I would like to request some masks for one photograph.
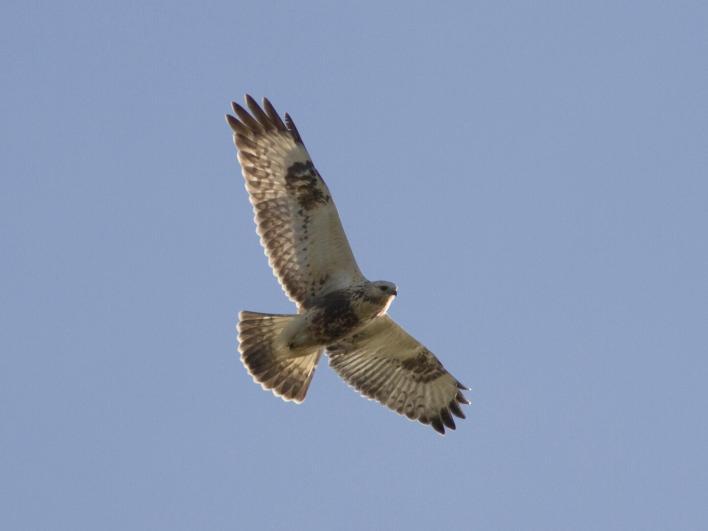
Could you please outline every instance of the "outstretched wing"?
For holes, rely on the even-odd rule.
[[[430,425],[443,435],[446,427],[455,430],[455,424],[451,414],[465,419],[459,404],[469,404],[461,391],[467,389],[450,374],[430,351],[406,332],[387,315],[375,319],[362,330],[327,348],[330,359],[330,364],[343,379],[365,396],[376,400],[408,418]]]
[[[234,140],[250,200],[253,206],[258,233],[272,269],[286,294],[301,307],[306,307],[309,299],[336,289],[345,287],[363,279],[343,230],[336,207],[326,185],[315,168],[296,128],[288,113],[283,121],[267,99],[263,99],[263,110],[248,94],[245,100],[251,114],[237,103],[232,104],[236,117],[227,114],[227,121],[234,133]]]

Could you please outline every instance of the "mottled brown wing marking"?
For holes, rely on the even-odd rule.
[[[376,400],[406,417],[430,425],[441,434],[445,434],[445,428],[455,429],[454,416],[465,418],[460,405],[469,403],[460,391],[466,388],[449,373],[432,353],[386,315],[376,319],[360,331],[327,347],[331,365],[342,378],[365,396]]]
[[[287,170],[285,177],[286,186],[289,192],[294,196],[301,207],[306,210],[311,210],[319,205],[326,205],[330,200],[330,196],[320,183],[324,183],[311,161],[304,162],[297,162],[290,166]]]
[[[284,122],[271,103],[265,98],[262,108],[248,95],[245,102],[250,112],[236,103],[232,104],[235,116],[227,115],[227,121],[232,130],[248,192],[254,211],[257,230],[273,271],[287,295],[302,308],[310,299],[363,280],[344,232],[335,206],[327,187],[312,162],[292,119],[286,113]]]
[[[401,362],[401,366],[411,374],[411,378],[416,382],[427,383],[438,378],[446,373],[445,369],[439,361],[427,348],[423,348],[419,354],[406,359]]]

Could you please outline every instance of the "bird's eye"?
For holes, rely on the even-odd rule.
[[[385,292],[387,289],[387,287],[385,286],[379,286],[380,289]]]

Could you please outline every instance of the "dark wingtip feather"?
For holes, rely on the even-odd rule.
[[[436,416],[436,418],[431,419],[431,424],[434,429],[443,436],[445,434],[445,430],[442,422],[440,418]]]
[[[440,416],[443,422],[449,429],[454,430],[456,429],[456,426],[452,417],[450,413],[447,408],[442,408],[440,412]]]
[[[469,402],[464,396],[461,392],[458,392],[455,398],[457,401],[458,402],[464,404],[469,404]]]
[[[451,401],[448,407],[453,414],[459,418],[464,419],[466,418],[463,411],[461,409],[458,404],[456,400],[452,400],[454,401]]]
[[[241,122],[249,129],[256,132],[261,132],[263,129],[261,125],[258,122],[249,112],[236,102],[232,102],[232,107]]]
[[[255,100],[250,94],[246,93],[244,96],[244,100],[246,104],[250,109],[252,105],[257,106],[257,104]]]
[[[302,139],[291,117],[288,113],[285,113],[285,122],[288,129],[291,133],[293,137],[298,143],[303,144]]]
[[[252,114],[259,123],[265,130],[269,130],[274,129],[274,125],[270,119],[267,115],[261,108],[255,100],[248,94],[246,94],[245,99],[247,105]]]
[[[246,134],[247,130],[244,125],[233,116],[226,113],[225,117],[228,124],[235,133]]]
[[[263,100],[263,107],[266,113],[270,119],[279,131],[288,131],[286,126],[272,104],[268,99],[264,97]]]

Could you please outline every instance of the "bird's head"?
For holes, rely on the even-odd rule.
[[[377,315],[382,315],[386,313],[397,294],[397,288],[395,284],[387,281],[376,281],[371,283],[369,289],[371,299],[372,298],[380,301],[381,305],[381,310]]]
[[[387,297],[394,296],[394,298],[397,294],[397,288],[395,284],[391,282],[387,281],[376,281],[371,284],[378,292],[380,294]]]

